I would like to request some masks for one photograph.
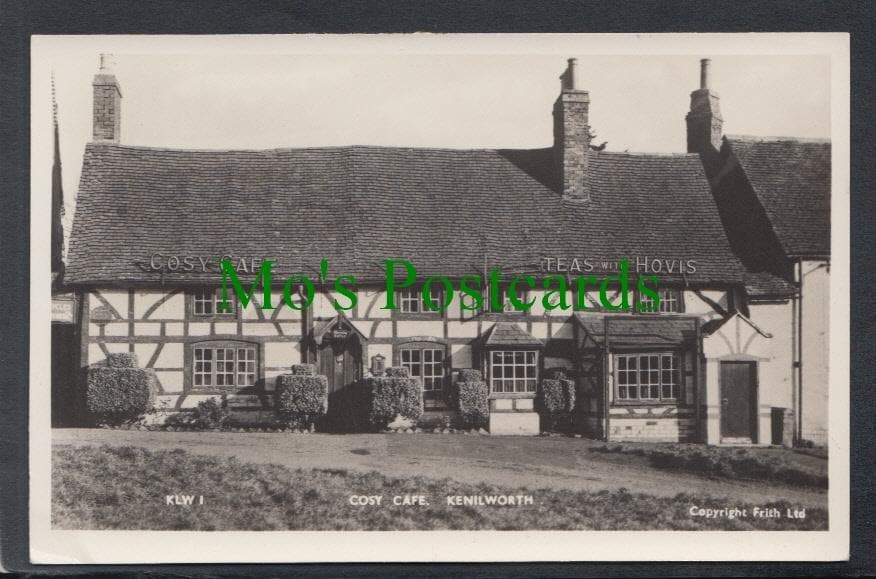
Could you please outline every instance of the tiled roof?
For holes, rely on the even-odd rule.
[[[482,346],[532,346],[536,347],[543,346],[544,342],[528,333],[515,323],[511,322],[497,322],[482,336],[481,340]]]
[[[828,256],[830,252],[830,210],[831,144],[826,141],[805,140],[789,138],[763,138],[728,136],[726,140],[742,167],[770,221],[773,229],[786,254],[790,256]]]
[[[93,143],[87,145],[70,246],[66,282],[75,284],[219,282],[218,274],[149,272],[148,261],[153,253],[215,257],[223,255],[279,259],[277,279],[295,273],[318,274],[320,258],[329,260],[329,277],[351,273],[361,282],[384,280],[384,259],[408,259],[422,276],[479,274],[496,265],[507,274],[525,271],[537,273],[543,256],[616,260],[621,258],[696,259],[698,272],[687,277],[690,283],[740,283],[747,280],[747,272],[730,249],[702,167],[697,155],[651,155],[593,152],[590,159],[591,201],[580,204],[564,203],[552,185],[552,150],[456,150],[362,147],[228,151],[171,150]],[[787,284],[776,277],[769,282],[783,288]]]
[[[581,324],[588,335],[598,344],[603,344],[605,340],[605,330],[607,322],[609,344],[610,348],[651,346],[660,347],[674,347],[694,343],[696,336],[696,323],[694,318],[668,318],[655,315],[654,317],[644,316],[614,317],[608,318],[576,313],[575,316]]]

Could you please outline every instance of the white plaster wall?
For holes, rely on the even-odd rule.
[[[154,365],[157,368],[182,368],[184,364],[184,344],[177,342],[169,342],[164,344],[158,356]]]
[[[217,335],[237,335],[237,322],[217,322],[214,327],[214,333]]]
[[[127,318],[129,313],[128,302],[128,292],[123,290],[116,290],[104,289],[99,292],[108,303],[111,304],[123,319]],[[94,306],[102,304],[97,298],[92,297],[90,302]]]
[[[292,342],[267,342],[264,344],[265,362],[266,367],[288,367],[294,364],[300,363],[300,348],[298,343]]]
[[[142,368],[146,367],[149,361],[157,348],[157,343],[136,343],[134,346],[134,352],[137,356],[138,361],[138,365]]]
[[[147,310],[159,301],[164,296],[166,292],[155,290],[143,290],[141,291],[136,291],[134,295],[134,317],[137,319],[143,319]]]
[[[275,336],[279,335],[278,331],[274,323],[265,321],[257,322],[252,321],[242,324],[242,334],[245,336]]]
[[[393,336],[393,323],[390,321],[379,321],[375,322],[374,337],[381,338],[388,338]]]
[[[807,261],[802,263],[802,340],[802,407],[801,436],[822,445],[827,442],[828,424],[829,343],[829,310],[830,306],[829,285],[829,270],[825,261]]]
[[[448,321],[448,337],[455,338],[473,338],[477,337],[477,322],[475,321],[462,322],[456,321]]]
[[[156,308],[156,310],[150,315],[150,319],[176,319],[181,320],[185,319],[185,297],[182,292],[172,296],[165,302]],[[135,310],[137,306],[137,301],[135,295]]]
[[[156,371],[156,375],[161,385],[162,391],[167,394],[180,393],[183,391],[183,373],[182,369],[177,371]]]
[[[684,309],[685,314],[703,315],[703,321],[719,316],[712,306],[709,302],[713,302],[717,304],[726,311],[728,307],[728,292],[721,290],[701,290],[698,293],[690,290],[683,291]]]
[[[444,335],[443,330],[443,322],[439,321],[399,321],[397,324],[397,337],[427,336],[432,336],[439,337]]]
[[[374,322],[370,321],[355,320],[351,320],[352,325],[367,338],[370,336],[371,329]]]

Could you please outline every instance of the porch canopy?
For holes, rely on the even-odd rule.
[[[641,347],[655,348],[662,347],[675,349],[696,346],[698,332],[697,319],[692,317],[603,316],[599,317],[578,313],[574,316],[579,321],[587,339],[602,347],[606,346],[606,339],[611,349]]]

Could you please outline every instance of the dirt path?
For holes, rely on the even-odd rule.
[[[434,479],[450,478],[469,483],[487,483],[505,486],[523,486],[531,488],[563,488],[589,491],[614,490],[624,486],[630,491],[659,496],[673,496],[681,492],[752,503],[785,499],[800,506],[827,507],[827,493],[758,482],[708,479],[689,474],[664,471],[651,467],[643,457],[590,452],[592,442],[575,438],[506,437],[424,434],[356,434],[352,435],[196,432],[162,432],[85,429],[55,429],[53,433],[53,445],[90,445],[139,446],[154,450],[179,448],[197,454],[236,458],[242,461],[280,464],[291,468],[318,469],[376,470],[390,477],[405,478],[419,475]]]

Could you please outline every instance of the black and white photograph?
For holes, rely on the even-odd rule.
[[[848,554],[848,66],[847,34],[731,35],[424,35],[220,37],[32,37],[32,136],[31,555],[35,563],[242,562],[508,560],[754,559],[835,560]]]

